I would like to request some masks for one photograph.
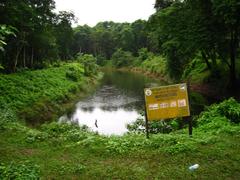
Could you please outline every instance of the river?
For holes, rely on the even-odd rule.
[[[77,123],[81,126],[85,125],[93,131],[103,135],[122,135],[128,131],[126,127],[127,124],[136,121],[137,118],[141,117],[140,113],[144,106],[144,102],[143,91],[144,87],[157,86],[165,84],[159,80],[147,77],[141,74],[137,73],[124,72],[118,71],[109,70],[104,72],[104,76],[101,81],[99,86],[94,93],[89,96],[85,98],[80,100],[75,106],[72,114],[68,115],[64,115],[59,118],[59,122],[65,121]]]

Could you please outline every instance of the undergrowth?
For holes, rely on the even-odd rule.
[[[82,82],[76,83],[71,80],[77,81],[81,81],[80,80],[79,76],[83,77],[82,73],[84,72],[83,68],[80,64],[74,63],[66,64],[59,67],[54,67],[46,69],[41,70],[29,71],[24,71],[19,73],[7,75],[0,75],[0,108],[5,108],[3,107],[8,106],[16,110],[19,110],[29,106],[32,106],[34,102],[41,100],[45,98],[49,99],[51,101],[56,101],[66,99],[68,92],[75,91],[78,89]]]

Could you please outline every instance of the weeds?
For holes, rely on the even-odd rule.
[[[20,163],[13,162],[9,164],[0,163],[0,179],[12,179],[23,180],[27,180],[40,179],[40,167],[29,161],[24,161],[26,162],[18,162]]]

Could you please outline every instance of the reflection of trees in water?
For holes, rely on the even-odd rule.
[[[102,106],[99,108],[103,111],[108,111],[111,112],[116,111],[120,108],[117,106]]]
[[[114,71],[112,72],[107,72],[103,79],[103,84],[114,85],[118,88],[122,90],[127,94],[129,94],[132,96],[141,96],[142,94],[143,89],[146,83],[150,81],[144,76],[137,74],[125,72]]]
[[[85,112],[93,112],[95,108],[96,107],[90,106],[88,107],[81,107],[81,110]]]
[[[116,111],[120,109],[122,109],[126,111],[130,111],[128,112],[135,110],[139,111],[143,110],[143,101],[133,101],[135,102],[131,102],[126,104],[119,104],[113,105],[114,103],[113,104],[101,105],[95,107],[93,106],[86,106],[78,107],[84,112],[90,112],[90,113],[94,111],[96,107],[97,107],[103,111],[107,111],[111,112]],[[70,115],[69,117],[71,117]]]

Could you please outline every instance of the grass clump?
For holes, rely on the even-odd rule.
[[[40,170],[39,166],[29,161],[24,161],[26,162],[21,162],[19,163],[13,162],[9,164],[0,163],[0,179],[13,179],[22,180],[35,179],[39,179],[40,177]]]

